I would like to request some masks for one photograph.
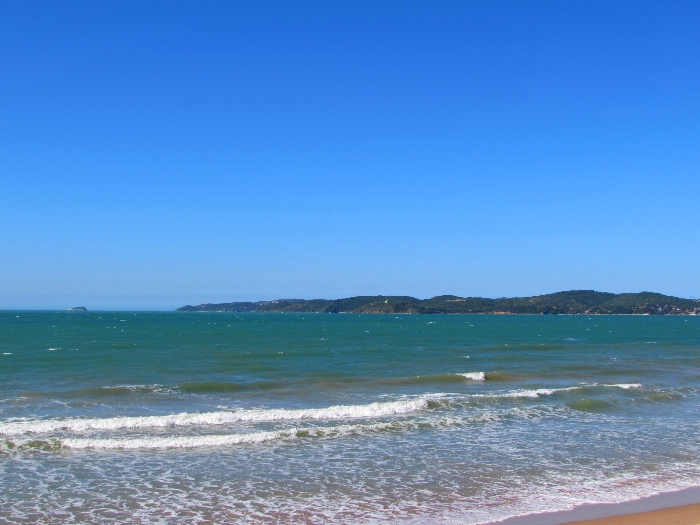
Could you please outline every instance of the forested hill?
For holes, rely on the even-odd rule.
[[[423,300],[407,296],[362,296],[333,300],[315,299],[311,300],[295,299],[282,299],[271,301],[222,303],[218,304],[207,303],[196,306],[187,305],[176,310],[183,312],[266,312],[329,313],[384,313],[388,314],[407,313],[425,314],[446,313],[505,314],[635,314],[658,315],[700,315],[700,300],[678,298],[650,292],[616,294],[586,290],[577,290],[530,297],[506,298],[495,299],[446,295]]]

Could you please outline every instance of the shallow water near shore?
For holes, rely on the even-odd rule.
[[[565,509],[589,502],[618,502],[700,484],[700,317],[278,314],[86,312],[0,312],[0,521],[15,523],[149,523],[160,522],[267,523],[274,522],[405,523],[446,522],[477,524],[530,513]]]

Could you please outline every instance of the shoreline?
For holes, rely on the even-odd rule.
[[[670,492],[666,492],[628,501],[616,503],[596,503],[580,505],[572,509],[519,516],[496,522],[492,522],[487,525],[676,525],[695,525],[700,524],[700,485]]]
[[[700,504],[693,504],[684,506],[667,508],[658,510],[632,514],[628,514],[605,518],[572,522],[563,525],[696,525],[700,524]]]

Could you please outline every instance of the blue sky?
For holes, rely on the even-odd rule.
[[[593,1],[371,2],[6,1],[0,5],[0,308],[91,308],[168,309],[190,303],[294,297],[329,298],[366,294],[518,296],[581,288],[618,292],[647,290],[688,297],[700,295],[698,208],[700,193],[700,4],[696,2]]]

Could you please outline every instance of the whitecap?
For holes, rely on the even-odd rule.
[[[457,374],[474,381],[484,381],[486,380],[486,376],[484,372],[469,372],[467,373],[463,373]]]

